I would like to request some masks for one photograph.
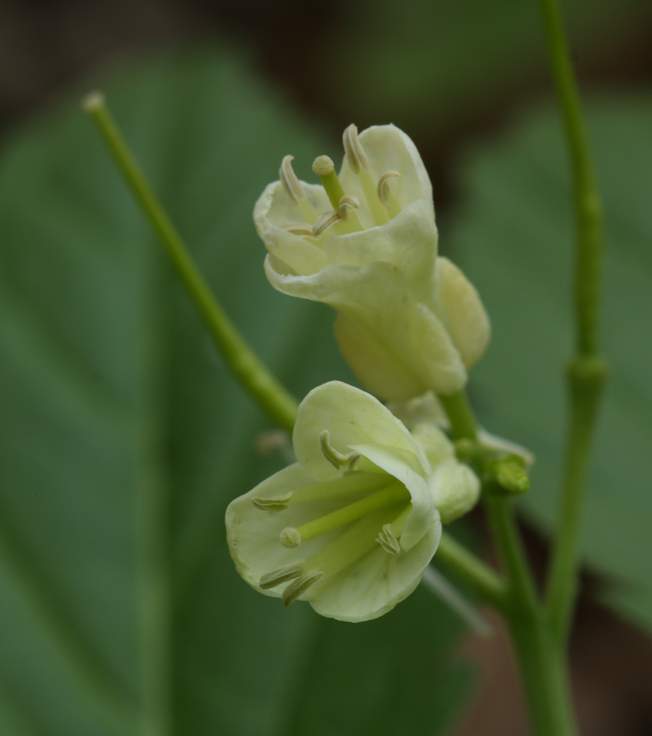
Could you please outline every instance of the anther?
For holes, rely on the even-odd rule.
[[[282,595],[283,604],[287,607],[292,603],[306,591],[310,587],[323,577],[323,572],[319,571],[314,571],[301,576],[296,579],[286,587]]]
[[[292,580],[301,576],[303,571],[300,565],[289,565],[266,574],[261,577],[259,581],[259,587],[263,589],[270,589],[290,580]]]
[[[316,222],[311,231],[312,236],[318,237],[329,228],[334,225],[341,222],[343,218],[337,210],[330,213],[326,213]]]
[[[352,124],[345,129],[343,136],[343,141],[346,157],[353,171],[358,177],[362,187],[367,205],[376,224],[381,225],[388,221],[387,213],[379,196],[369,161],[362,145],[359,139],[357,127]]]
[[[292,492],[289,492],[281,496],[273,497],[256,497],[252,499],[253,505],[257,508],[263,510],[277,511],[286,509],[292,497]]]
[[[280,541],[283,546],[290,548],[298,547],[302,542],[302,536],[298,529],[291,527],[285,527],[280,534]]]
[[[359,209],[360,205],[359,201],[355,196],[346,195],[341,198],[337,210],[338,214],[345,220],[348,215],[348,211]]]
[[[304,197],[304,192],[300,181],[293,170],[292,162],[295,158],[291,155],[286,155],[282,160],[279,172],[279,178],[286,191],[295,203],[299,203]]]
[[[367,168],[368,162],[366,155],[358,137],[358,130],[356,124],[351,124],[344,130],[343,137],[343,144],[346,156],[353,171],[357,174],[361,168]]]
[[[386,552],[395,556],[399,555],[401,551],[400,543],[393,532],[390,524],[384,524],[376,539],[377,544]]]
[[[307,237],[315,237],[314,229],[310,227],[297,225],[298,226],[292,226],[286,229],[288,232],[294,235],[302,236]]]
[[[377,188],[379,199],[386,205],[388,204],[392,194],[390,186],[390,180],[396,177],[400,177],[400,172],[393,170],[389,170],[381,176],[378,182]]]
[[[320,445],[321,451],[325,459],[329,462],[339,471],[343,467],[347,470],[352,470],[354,463],[359,459],[359,454],[353,452],[343,453],[336,449],[330,442],[330,432],[325,429],[320,434]]]

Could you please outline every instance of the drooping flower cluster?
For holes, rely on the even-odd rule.
[[[292,440],[298,462],[277,473],[228,505],[226,516],[229,547],[239,573],[254,588],[269,595],[280,596],[287,605],[297,599],[306,600],[322,615],[346,621],[367,621],[388,611],[413,591],[439,545],[442,521],[450,521],[470,509],[478,498],[479,483],[472,471],[456,461],[450,442],[436,426],[416,437],[385,407],[370,394],[339,382],[331,382],[310,391],[299,407]]]
[[[371,127],[360,135],[352,124],[344,133],[345,158],[338,177],[332,159],[319,155],[312,167],[321,185],[303,184],[294,174],[291,155],[282,160],[279,180],[267,186],[254,208],[254,221],[268,252],[264,269],[271,284],[283,293],[329,304],[337,311],[335,333],[342,352],[361,382],[379,398],[401,403],[428,392],[443,395],[459,392],[467,380],[467,369],[481,357],[489,339],[489,322],[475,289],[457,267],[437,253],[438,238],[429,179],[414,143],[393,125]],[[435,421],[410,422],[411,431],[374,396],[336,381],[313,389],[299,406],[293,437],[296,461],[232,502],[225,513],[229,548],[239,574],[257,590],[289,602],[306,599],[322,615],[348,621],[364,621],[384,614],[415,589],[438,546],[443,525],[466,513],[478,501],[479,481],[471,470],[456,460],[452,445]]]
[[[254,221],[268,252],[264,267],[270,283],[283,293],[329,304],[337,310],[335,332],[342,352],[361,382],[380,398],[395,400],[410,398],[430,390],[447,395],[464,387],[468,368],[480,358],[489,340],[489,321],[475,289],[455,265],[437,254],[438,239],[430,182],[422,161],[411,139],[393,125],[373,126],[358,136],[355,125],[344,131],[345,156],[339,178],[329,157],[319,156],[312,167],[322,185],[305,184],[296,178],[288,155],[281,165],[280,180],[267,186],[254,208]]]

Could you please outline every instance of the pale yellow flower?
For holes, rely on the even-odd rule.
[[[467,369],[481,357],[490,336],[489,321],[474,287],[454,264],[437,254],[438,238],[429,177],[416,148],[408,136],[393,125],[373,126],[358,136],[354,125],[344,132],[345,155],[339,178],[329,157],[319,156],[313,167],[323,185],[305,184],[295,177],[290,157],[284,158],[279,180],[267,186],[254,208],[254,221],[268,252],[264,268],[271,285],[287,294],[326,303],[337,310],[335,330],[341,351],[362,383],[380,397],[393,400],[410,398],[431,389],[440,394],[454,393],[466,383]]]
[[[268,595],[282,597],[286,605],[297,599],[307,601],[322,615],[346,621],[363,621],[383,615],[413,591],[437,548],[441,535],[441,524],[471,507],[478,497],[479,483],[472,471],[456,461],[449,440],[436,428],[415,438],[393,414],[370,394],[339,382],[330,382],[311,391],[300,405],[292,439],[297,460],[230,504],[226,513],[227,538],[231,555],[241,576],[256,589]]]

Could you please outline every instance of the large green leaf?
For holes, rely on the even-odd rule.
[[[490,352],[473,374],[482,420],[493,430],[530,446],[537,453],[533,490],[525,499],[525,508],[542,527],[549,530],[556,506],[561,474],[560,460],[564,437],[564,386],[561,375],[572,351],[571,282],[573,228],[567,162],[556,113],[550,110],[525,123],[518,131],[471,159],[462,175],[465,199],[448,236],[444,227],[443,241],[453,249],[482,293],[492,317],[494,333]],[[649,145],[652,96],[609,98],[589,106],[591,133],[606,210],[604,341],[611,374],[594,454],[582,544],[586,562],[613,579],[603,594],[615,607],[652,627],[652,581],[650,577],[652,499],[647,462],[652,441],[652,385],[648,377],[652,356],[649,321],[652,271],[652,208],[652,151]]]
[[[169,706],[176,733],[242,735],[439,733],[451,721],[462,700],[466,678],[449,654],[459,627],[444,607],[422,590],[379,622],[355,626],[325,621],[300,604],[285,612],[276,601],[257,595],[236,576],[224,542],[223,514],[226,503],[279,466],[281,461],[256,455],[256,436],[270,425],[222,366],[141,215],[126,192],[95,132],[74,102],[36,124],[6,146],[0,165],[0,401],[2,421],[0,508],[0,622],[4,633],[0,662],[0,722],[4,733],[93,734],[130,733],[133,713],[144,696],[141,674],[149,671],[148,699]],[[336,353],[328,310],[285,298],[268,288],[262,272],[262,251],[251,222],[251,206],[287,151],[296,154],[302,172],[325,144],[223,52],[179,58],[122,71],[108,87],[108,97],[126,135],[223,304],[262,356],[299,397],[319,381],[348,376]],[[147,642],[168,641],[169,652],[147,649],[144,671],[140,621],[142,600],[164,593],[169,584],[172,601],[144,622]],[[162,578],[142,574],[141,552]],[[127,699],[127,714],[116,713],[115,700]],[[155,546],[142,546],[144,529]]]

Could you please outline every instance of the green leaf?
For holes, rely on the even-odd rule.
[[[0,399],[3,441],[0,447],[0,622],[5,633],[0,659],[0,722],[14,733],[129,734],[144,700],[152,707],[149,733],[163,736],[167,710],[175,733],[253,735],[394,733],[418,729],[441,734],[462,704],[467,677],[451,655],[459,625],[443,605],[421,589],[395,611],[377,622],[354,626],[325,621],[301,604],[289,609],[252,591],[237,577],[225,546],[224,506],[283,463],[257,453],[257,439],[269,424],[222,366],[154,238],[115,171],[96,133],[75,101],[32,126],[8,145],[0,162]],[[255,348],[299,397],[318,382],[348,375],[336,353],[329,310],[281,296],[266,285],[262,269],[263,250],[251,222],[252,205],[265,184],[275,176],[283,153],[295,153],[302,174],[325,144],[226,53],[199,53],[123,70],[106,88],[108,100],[132,147],[223,304]],[[145,619],[140,605],[151,602]]]
[[[509,139],[502,140],[472,158],[463,171],[464,205],[458,212],[448,235],[444,226],[443,247],[458,255],[470,277],[480,289],[493,322],[493,340],[488,354],[472,375],[480,416],[488,428],[528,446],[535,451],[534,486],[523,502],[528,513],[543,529],[550,530],[557,504],[565,414],[563,372],[572,352],[571,279],[574,228],[570,206],[568,167],[557,114],[549,110],[525,122]],[[582,547],[587,564],[611,579],[602,591],[606,601],[648,627],[652,627],[652,583],[650,576],[652,498],[647,463],[652,442],[652,385],[648,377],[652,348],[649,338],[649,286],[652,275],[652,208],[652,153],[649,142],[652,97],[611,97],[589,105],[590,129],[605,206],[607,251],[604,263],[604,349],[610,365],[610,378],[598,431],[587,497]]]

